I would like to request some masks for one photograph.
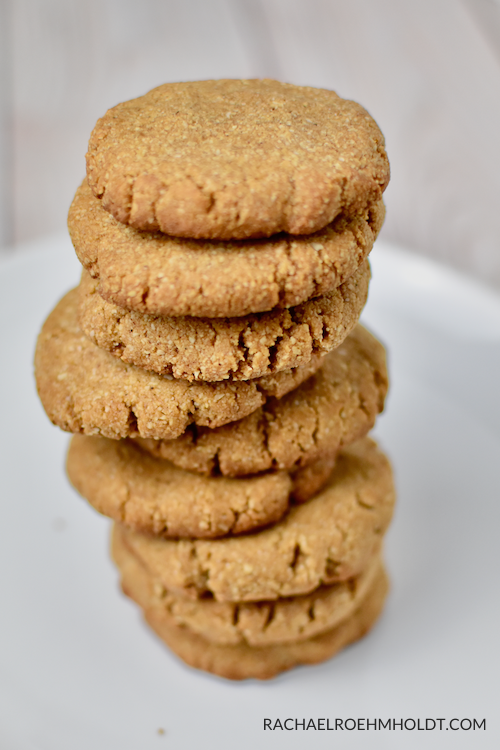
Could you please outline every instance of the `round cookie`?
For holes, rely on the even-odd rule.
[[[153,608],[163,611],[166,620],[175,625],[186,628],[211,642],[223,645],[243,643],[255,647],[305,640],[331,629],[350,616],[360,605],[383,569],[379,555],[374,556],[360,575],[348,581],[318,588],[311,594],[269,602],[245,603],[217,602],[213,600],[192,600],[176,596],[164,588],[161,583],[155,580],[127,547],[119,528],[114,526],[112,540],[112,556],[120,571],[122,590],[145,610]]]
[[[123,361],[158,373],[192,381],[247,380],[308,364],[313,356],[326,354],[340,344],[356,324],[367,298],[370,272],[367,260],[355,273],[337,289],[294,307],[236,318],[157,317],[126,310],[104,300],[97,291],[98,283],[84,271],[79,288],[79,323],[84,333],[98,345]]]
[[[377,549],[391,518],[394,504],[394,488],[389,462],[372,441],[365,437],[339,454],[333,471],[325,487],[306,503],[292,508],[280,522],[255,534],[211,540],[172,540],[149,537],[123,529],[124,538],[128,546],[154,577],[170,591],[195,598],[211,595],[218,601],[252,601],[269,600],[309,593],[320,586],[346,580],[359,574]]]
[[[293,501],[303,502],[313,496],[327,482],[336,458],[311,465],[309,472],[299,469],[293,474],[283,471],[266,473],[246,478],[204,477],[178,468],[168,462],[159,460],[142,451],[130,441],[119,441],[98,437],[75,435],[70,444],[67,461],[67,471],[70,481],[77,490],[95,509],[132,529],[143,533],[166,537],[212,538],[247,532],[279,520],[286,512]]]
[[[324,227],[343,211],[353,215],[379,199],[389,180],[389,167],[382,134],[374,121],[358,103],[342,99],[332,91],[265,80],[223,80],[165,84],[138,98],[114,106],[97,123],[90,137],[87,159],[87,177],[94,194],[102,199],[103,206],[120,221],[142,230],[158,230],[175,236],[224,239],[269,236],[282,231],[295,234],[308,234]]]
[[[292,392],[280,399],[268,399],[262,407],[243,419],[216,429],[191,427],[176,440],[161,441],[149,440],[141,441],[141,445],[152,454],[169,460],[183,468],[208,475],[221,473],[228,476],[239,476],[268,470],[272,468],[288,470],[297,465],[304,466],[324,455],[330,455],[346,445],[363,436],[373,427],[377,414],[382,410],[388,386],[384,347],[365,329],[359,325],[340,346],[324,358],[321,368],[310,378]]]
[[[77,321],[78,291],[73,289],[59,303],[46,320],[38,339],[35,357],[35,371],[39,396],[51,421],[62,429],[70,432],[101,435],[114,439],[135,436],[166,439],[178,437],[192,423],[214,427],[239,419],[255,410],[271,396],[279,398],[309,377],[321,363],[321,357],[315,356],[308,365],[250,381],[210,383],[192,383],[163,376],[125,364],[97,346],[81,332]]]
[[[104,299],[126,309],[153,315],[209,317],[235,317],[280,308],[291,307],[330,291],[346,281],[366,258],[381,227],[385,216],[384,203],[380,201],[365,215],[348,220],[341,216],[322,231],[305,237],[279,235],[268,240],[232,242],[205,242],[181,239],[157,233],[141,232],[121,224],[105,211],[84,182],[77,191],[68,215],[68,226],[77,256],[92,277],[99,280],[99,292]]]
[[[242,643],[234,645],[221,645],[213,643],[185,628],[172,626],[162,610],[152,608],[145,611],[145,619],[158,636],[171,648],[174,653],[190,666],[230,679],[239,680],[250,678],[261,679],[269,679],[282,672],[302,664],[316,664],[331,658],[343,648],[364,636],[372,627],[380,615],[388,592],[388,580],[383,572],[358,609],[348,618],[332,629],[315,637],[306,640],[272,645],[265,647],[252,647]]]

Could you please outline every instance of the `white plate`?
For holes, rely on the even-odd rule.
[[[450,271],[381,243],[373,253],[374,278],[365,319],[389,347],[392,388],[386,412],[375,430],[394,462],[400,501],[387,542],[387,555],[393,590],[381,621],[367,638],[324,665],[296,669],[268,683],[231,683],[183,667],[143,625],[135,607],[118,593],[117,576],[107,556],[108,522],[92,511],[68,485],[62,470],[67,436],[50,425],[36,397],[31,365],[35,338],[44,317],[66,289],[77,281],[79,269],[68,240],[59,240],[53,247],[17,257],[0,265],[2,369],[0,375],[2,405],[0,535],[1,604],[0,609],[0,748],[7,750],[142,750],[165,748],[350,748],[499,748],[497,710],[499,605],[497,539],[500,528],[499,468],[500,464],[500,300],[491,292]],[[486,731],[437,730],[263,731],[263,718],[297,719],[342,718],[486,719]]]

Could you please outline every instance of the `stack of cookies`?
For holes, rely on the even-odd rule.
[[[370,272],[367,258],[384,219],[382,195],[390,176],[383,138],[376,124],[360,106],[328,91],[275,82],[227,80],[165,85],[108,111],[91,133],[86,176],[69,211],[69,229],[76,252],[84,268],[80,286],[65,296],[44,324],[35,354],[39,395],[52,422],[73,434],[66,467],[72,484],[100,512],[115,520],[111,551],[121,574],[123,590],[140,605],[150,626],[187,663],[229,678],[267,678],[295,665],[324,660],[368,631],[381,610],[388,585],[380,556],[382,539],[392,513],[394,494],[389,462],[367,435],[383,405],[388,383],[383,346],[357,322],[367,297]]]

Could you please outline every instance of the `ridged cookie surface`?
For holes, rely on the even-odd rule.
[[[302,664],[317,664],[330,658],[342,649],[365,635],[375,623],[381,613],[388,591],[388,579],[383,571],[370,591],[358,608],[352,615],[330,630],[310,639],[261,647],[253,647],[243,643],[232,645],[223,645],[210,642],[188,629],[171,625],[163,610],[156,608],[147,609],[144,614],[147,622],[162,640],[171,648],[174,653],[190,666],[230,679],[239,680],[251,678],[260,679],[269,679],[282,672]]]
[[[329,480],[322,490],[306,503],[292,508],[281,521],[254,534],[211,540],[172,540],[149,537],[123,529],[125,543],[167,590],[195,598],[211,595],[218,601],[250,601],[269,600],[309,593],[322,585],[346,580],[359,574],[380,545],[382,537],[391,519],[395,499],[391,468],[387,459],[367,437],[341,452]]]
[[[322,456],[334,454],[342,447],[365,435],[374,425],[376,417],[383,407],[388,385],[384,347],[365,329],[359,325],[339,347],[325,357],[320,368],[308,380],[280,399],[268,399],[262,407],[243,419],[216,429],[191,427],[178,439],[165,441],[146,440],[141,442],[142,446],[154,455],[168,459],[183,468],[207,474],[218,473],[229,476],[252,474],[274,468],[289,469],[296,465],[304,466]]]
[[[308,595],[286,598],[268,602],[243,603],[217,602],[210,599],[194,600],[177,596],[165,589],[161,582],[155,580],[127,546],[119,527],[115,526],[112,539],[112,555],[120,571],[122,590],[145,610],[153,608],[163,611],[165,619],[173,625],[184,627],[212,642],[224,645],[243,643],[252,646],[264,646],[280,643],[306,640],[334,627],[347,618],[357,609],[382,571],[382,564],[378,553],[358,576],[342,583],[321,587]]]
[[[98,283],[84,272],[79,288],[79,321],[82,329],[98,346],[107,350],[124,362],[176,378],[201,381],[246,380],[309,364],[313,356],[326,354],[340,344],[356,324],[367,298],[370,270],[366,260],[353,275],[338,288],[295,307],[235,318],[158,317],[126,310],[104,300],[97,291]]]
[[[327,460],[318,461],[306,469],[299,469],[292,473],[282,471],[265,473],[245,478],[205,477],[178,468],[169,462],[156,459],[145,453],[130,441],[119,441],[98,437],[76,435],[72,438],[67,460],[67,473],[74,487],[100,512],[136,531],[166,537],[214,538],[230,534],[240,534],[277,521],[284,515],[293,502],[304,502],[315,494],[327,481],[335,461],[334,455]]]
[[[78,291],[73,289],[59,303],[46,320],[38,339],[35,356],[35,372],[40,399],[51,421],[63,430],[118,439],[133,436],[149,437],[158,439],[179,437],[191,423],[212,427],[216,427],[247,415],[264,403],[268,397],[280,397],[296,387],[313,373],[321,364],[321,357],[315,357],[309,365],[248,381],[201,383],[177,380],[125,364],[97,346],[81,332],[77,321]]]

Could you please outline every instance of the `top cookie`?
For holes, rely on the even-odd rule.
[[[263,80],[226,80],[165,84],[136,99],[114,106],[98,121],[90,137],[87,164],[88,181],[95,195],[102,198],[103,205],[115,218],[138,229],[164,232],[174,236],[213,239],[235,239],[270,236],[281,231],[296,234],[310,234],[329,224],[338,214],[355,215],[379,200],[389,180],[389,167],[382,134],[374,121],[362,107],[327,90],[290,85],[267,79]]]

